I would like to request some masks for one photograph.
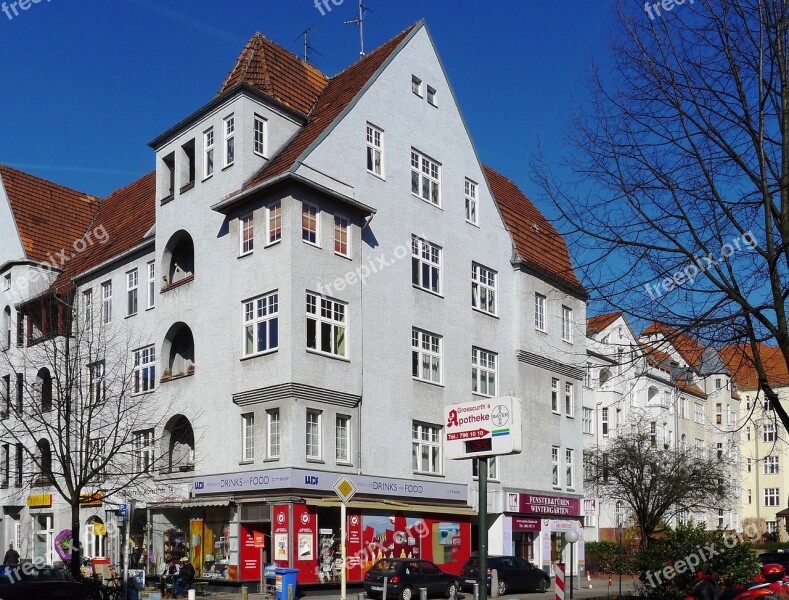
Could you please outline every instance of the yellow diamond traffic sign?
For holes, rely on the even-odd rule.
[[[340,499],[345,503],[349,502],[358,490],[355,484],[346,476],[341,476],[334,485],[333,489]]]

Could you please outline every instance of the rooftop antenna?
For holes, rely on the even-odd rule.
[[[320,56],[321,54],[310,45],[308,38],[310,32],[314,29],[314,24],[304,29],[301,33],[296,39],[303,38],[303,59],[305,63],[310,63],[309,57],[311,52]]]
[[[360,34],[360,44],[361,48],[360,53],[360,58],[365,56],[364,45],[364,23],[365,13],[372,10],[362,2],[364,0],[359,0],[359,12],[356,18],[344,21],[345,24],[359,25]]]

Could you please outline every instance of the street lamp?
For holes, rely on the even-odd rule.
[[[573,568],[574,564],[573,551],[573,547],[574,543],[578,541],[579,537],[578,533],[574,529],[565,533],[564,537],[566,542],[570,544],[570,559],[569,563],[570,585],[569,584],[570,592],[570,599],[573,600],[573,590],[574,586],[573,581]]]

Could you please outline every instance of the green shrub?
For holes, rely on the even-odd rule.
[[[619,546],[616,542],[610,541],[592,541],[590,542],[585,542],[585,557],[586,565],[590,572],[596,574],[604,574],[608,575],[631,572],[631,558],[626,548],[623,552],[621,558],[621,569],[620,566],[620,553]]]

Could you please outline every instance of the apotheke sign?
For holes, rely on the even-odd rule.
[[[194,495],[264,491],[288,489],[301,489],[333,492],[333,487],[339,476],[344,474],[323,471],[285,468],[206,477],[195,479],[193,485]],[[357,493],[362,494],[406,498],[412,498],[438,500],[450,500],[458,502],[467,502],[468,494],[467,485],[357,475],[345,475],[358,489]]]

